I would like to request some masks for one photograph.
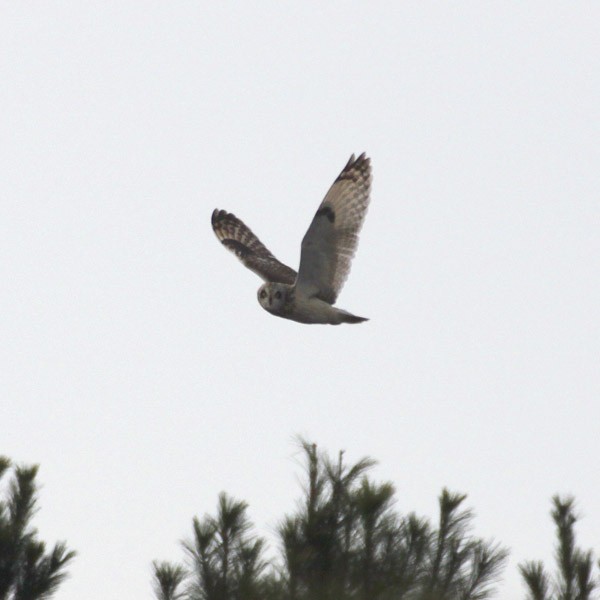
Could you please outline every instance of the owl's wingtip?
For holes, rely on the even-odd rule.
[[[231,218],[235,218],[234,214],[229,213],[225,210],[221,209],[214,209],[214,210],[211,216],[211,222],[213,226],[226,219]]]
[[[371,159],[367,156],[366,152],[362,152],[356,159],[354,152],[350,157],[342,172],[348,170],[352,168],[357,168],[361,169],[366,167],[368,170],[370,167]]]

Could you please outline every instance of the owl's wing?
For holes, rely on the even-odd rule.
[[[352,156],[327,193],[302,241],[300,263],[296,285],[297,292],[309,296],[315,296],[331,304],[335,302],[344,284],[350,270],[351,262],[358,244],[358,235],[364,221],[370,198],[371,176],[370,159],[363,153],[356,159]]]
[[[214,209],[211,220],[212,227],[217,237],[223,245],[236,255],[244,265],[258,275],[266,282],[276,282],[288,284],[293,284],[296,278],[296,272],[276,259],[251,230],[239,219],[234,215],[223,210]]]

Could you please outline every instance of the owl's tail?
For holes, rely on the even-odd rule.
[[[352,314],[342,309],[338,309],[339,323],[348,323],[352,324],[364,322],[369,320],[368,318],[360,317]]]

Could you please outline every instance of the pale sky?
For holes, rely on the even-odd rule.
[[[476,514],[475,534],[506,544],[512,551],[499,596],[509,600],[525,596],[515,565],[524,559],[552,559],[554,531],[548,514],[553,493],[575,494],[582,517],[578,531],[580,544],[600,550],[600,324],[600,87],[599,4],[589,2],[119,2],[2,2],[0,10],[0,320],[1,357],[0,452],[21,463],[40,463],[40,509],[35,522],[44,541],[63,539],[79,553],[58,600],[150,599],[151,560],[183,558],[179,540],[190,535],[192,516],[214,511],[220,490],[247,501],[259,533],[267,536],[300,495],[295,433],[334,453],[343,448],[352,462],[368,454],[379,461],[373,477],[396,484],[398,510],[434,517],[441,487],[467,493]],[[220,246],[209,227],[212,209],[222,207],[240,216],[281,260],[297,268],[301,239],[322,197],[351,154],[366,151],[373,161],[373,198],[350,277],[337,304],[372,320],[356,326],[307,326],[269,316],[256,302],[260,280]]]

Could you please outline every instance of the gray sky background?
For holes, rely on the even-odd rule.
[[[396,483],[399,509],[434,516],[441,487],[468,493],[478,535],[495,538],[513,549],[500,597],[524,597],[515,564],[525,559],[551,559],[554,533],[548,513],[552,493],[574,493],[582,516],[579,539],[584,547],[597,546],[600,535],[599,413],[600,97],[599,4],[583,2],[410,2],[330,3],[72,2],[2,2],[0,24],[0,350],[1,356],[0,451],[18,462],[40,463],[41,509],[35,521],[44,540],[64,539],[80,553],[57,597],[62,600],[144,599],[150,597],[150,561],[181,558],[180,539],[190,534],[192,517],[214,510],[221,489],[250,503],[250,516],[267,536],[299,495],[296,433],[335,453],[342,447],[352,462],[367,454],[381,461],[373,476]],[[226,208],[242,218],[281,260],[297,267],[300,241],[321,199],[352,152],[370,154],[374,171],[372,202],[353,269],[338,305],[372,320],[360,326],[305,326],[272,317],[260,308],[254,295],[261,281],[218,245],[209,225],[213,208]]]

